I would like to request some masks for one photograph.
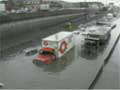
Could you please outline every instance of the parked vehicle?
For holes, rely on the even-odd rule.
[[[35,59],[36,60],[44,64],[50,64],[58,58],[59,58],[66,54],[74,45],[74,38],[72,33],[70,32],[66,32],[62,31],[64,32],[60,32],[52,35],[43,39],[42,40],[42,47],[39,51],[39,53]]]
[[[96,25],[100,26],[104,26],[109,27],[112,31],[112,29],[116,28],[117,25],[114,23],[113,23],[106,21],[99,21],[95,23],[97,24]]]

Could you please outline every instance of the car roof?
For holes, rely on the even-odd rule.
[[[99,35],[103,35],[109,32],[109,28],[107,27],[105,27],[101,26],[103,27],[97,26],[90,26],[92,27],[87,27],[86,29],[86,33],[83,34],[90,34],[93,35],[91,34]]]

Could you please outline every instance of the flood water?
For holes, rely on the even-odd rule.
[[[5,86],[4,88],[15,89],[15,88],[20,89],[31,89],[29,88],[38,89],[60,89],[66,88],[64,89],[73,88],[78,88],[76,89],[82,88],[82,82],[86,82],[88,81],[79,77],[83,77],[85,75],[85,78],[86,76],[89,80],[89,74],[88,76],[84,74],[86,73],[84,68],[80,68],[83,67],[85,66],[83,65],[89,62],[90,65],[90,63],[94,65],[94,63],[91,63],[92,61],[97,62],[98,55],[102,52],[101,51],[90,49],[83,48],[79,42],[76,42],[75,47],[70,50],[70,52],[69,52],[60,59],[49,65],[42,65],[38,63],[40,62],[33,62],[34,59],[36,55],[26,56],[24,52],[24,47],[29,46],[30,48],[31,44],[29,41],[29,44],[22,45],[22,47],[17,50],[13,48],[13,53],[12,50],[10,50],[8,55],[5,56],[0,62],[0,72],[2,76],[0,76],[1,82],[2,82],[6,85]],[[77,40],[81,37],[75,35],[75,36]],[[85,68],[88,70],[89,67],[89,66]],[[85,86],[84,84],[84,87],[87,86],[87,82]],[[82,62],[83,59],[86,62]],[[103,48],[103,46],[100,47]],[[87,71],[87,72],[88,73],[90,72]],[[82,75],[84,75],[83,76],[79,76]],[[81,66],[82,64],[83,66]],[[81,86],[80,84],[81,82]],[[104,46],[105,48],[105,45]],[[91,53],[88,53],[89,52]]]
[[[109,61],[105,66],[103,72],[102,72],[100,77],[97,81],[96,85],[95,85],[94,89],[120,89],[120,59],[119,61],[120,57],[120,40],[119,40],[116,46],[114,51],[113,52],[112,56],[110,57]]]
[[[70,50],[70,52],[69,52],[60,59],[49,65],[42,65],[36,62],[33,62],[33,58],[34,59],[36,55],[26,56],[24,52],[24,51],[26,48],[35,47],[39,46],[41,42],[39,37],[29,42],[27,42],[16,47],[8,49],[7,51],[3,52],[4,53],[3,56],[0,61],[0,82],[4,83],[5,85],[6,86],[2,88],[9,89],[75,89],[88,88],[91,82],[95,77],[96,75],[97,70],[98,72],[99,63],[103,63],[101,60],[104,51],[109,43],[111,43],[114,38],[111,38],[109,42],[105,45],[101,46],[98,50],[95,50],[94,47],[87,49],[82,47],[82,43],[79,42],[80,38],[80,36],[75,35],[75,47]]]

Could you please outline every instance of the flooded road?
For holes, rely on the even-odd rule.
[[[85,82],[87,82],[83,80],[85,79],[80,78],[81,75],[85,75],[85,73],[86,72],[82,71],[86,69],[81,68],[81,65],[84,65],[85,62],[81,62],[81,59],[82,61],[84,57],[82,58],[80,58],[77,52],[77,48],[73,48],[72,50],[63,57],[57,61],[50,65],[39,65],[39,63],[33,62],[34,57],[35,59],[35,55],[33,56],[25,56],[25,54],[21,52],[19,52],[16,54],[11,55],[0,62],[0,67],[2,70],[2,81],[0,81],[5,83],[5,88],[9,88],[14,89],[14,88],[23,89],[27,89],[32,88],[36,89],[37,88],[46,89],[53,88],[51,89],[60,88],[81,88],[80,83],[81,81]],[[90,63],[92,61],[90,60],[84,59]],[[86,67],[87,69],[90,67]],[[88,79],[90,79],[89,76]],[[79,64],[82,63],[84,64]],[[86,86],[85,84],[84,87]]]
[[[98,81],[95,86],[94,88],[97,89],[120,89],[120,59],[119,61],[120,57],[120,39],[116,46],[114,51],[113,52],[112,56],[110,57],[109,61],[105,66],[101,75],[98,80]]]
[[[23,52],[19,52],[19,50],[16,54],[12,54],[9,56],[0,61],[0,67],[2,76],[0,76],[1,80],[5,85],[5,89],[28,89],[64,89],[62,88],[69,89],[73,89],[88,88],[89,84],[90,84],[92,79],[95,78],[96,72],[99,66],[100,61],[101,62],[100,58],[102,57],[102,54],[100,55],[101,50],[95,53],[99,54],[98,56],[94,56],[90,53],[84,53],[84,55],[81,55],[80,52],[82,53],[81,49],[77,49],[81,47],[79,42],[75,42],[75,47],[68,53],[63,57],[52,64],[50,65],[42,65],[33,61],[36,55],[30,56],[25,56],[25,53]],[[78,41],[80,37],[76,36],[76,41]],[[91,59],[90,57],[94,57],[94,60],[93,58]],[[88,58],[84,57],[87,56]],[[88,48],[87,50],[89,50]]]
[[[23,44],[19,46],[16,48],[12,48],[4,54],[5,55],[4,58],[1,58],[0,63],[0,82],[4,83],[5,85],[6,86],[2,88],[9,89],[7,88],[12,89],[79,89],[88,88],[98,72],[101,66],[104,61],[104,56],[114,42],[115,36],[118,32],[116,31],[112,33],[112,37],[111,38],[107,44],[101,47],[103,50],[99,49],[99,50],[88,49],[84,49],[82,52],[82,43],[78,42],[80,39],[81,38],[80,35],[76,36],[75,37],[75,47],[68,53],[63,57],[52,64],[50,65],[39,65],[39,63],[33,62],[33,58],[34,59],[36,55],[29,56],[25,56],[24,50],[29,47],[36,47],[40,45],[40,38],[36,39],[33,41],[26,43],[28,44]],[[37,42],[38,43],[33,43],[33,42]],[[90,52],[92,53],[87,53]]]

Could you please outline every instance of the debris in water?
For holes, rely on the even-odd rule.
[[[0,87],[3,87],[5,85],[2,83],[0,83]]]

